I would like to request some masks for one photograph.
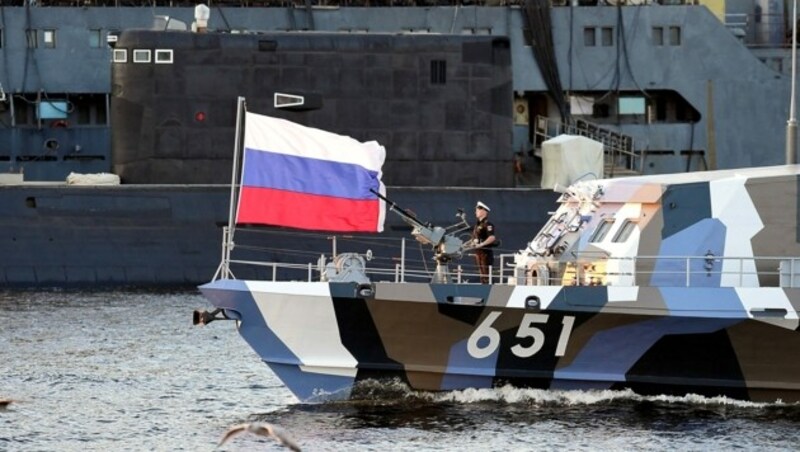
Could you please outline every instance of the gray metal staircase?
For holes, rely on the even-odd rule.
[[[536,143],[540,145],[544,141],[562,134],[583,136],[602,143],[604,147],[604,177],[610,178],[637,175],[641,175],[641,164],[642,154],[636,154],[633,137],[582,119],[574,119],[570,122],[565,123],[559,120],[538,115],[535,120],[535,129]],[[541,152],[538,148],[535,152]]]

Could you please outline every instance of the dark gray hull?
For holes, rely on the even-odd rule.
[[[0,186],[0,230],[5,232],[0,244],[0,286],[41,286],[130,285],[187,286],[208,282],[220,262],[222,228],[228,221],[229,186],[221,185],[188,186],[140,185],[101,187],[82,187],[58,185]],[[550,191],[530,189],[439,189],[389,188],[389,195],[401,206],[413,209],[421,218],[439,224],[451,224],[456,207],[469,210],[478,199],[492,206],[494,219],[505,248],[512,252],[524,246],[542,226],[548,209],[558,195]],[[326,234],[302,234],[274,229],[262,234],[238,234],[236,244],[244,249],[236,257],[246,259],[257,255],[260,260],[306,263],[309,254],[330,253],[331,243]],[[387,216],[386,231],[380,237],[404,237],[409,237],[409,229],[394,215]],[[267,277],[272,269],[243,268],[234,270],[239,278]],[[351,251],[343,238],[338,244],[339,252]],[[417,245],[411,240],[410,250],[419,253]],[[264,251],[247,251],[251,247],[257,247]]]

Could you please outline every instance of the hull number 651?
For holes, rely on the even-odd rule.
[[[518,343],[510,347],[511,352],[516,356],[522,358],[528,358],[533,356],[543,348],[546,339],[543,331],[535,325],[542,325],[547,323],[549,315],[537,313],[526,313],[522,318],[516,334],[517,338],[522,339]],[[495,311],[489,314],[478,326],[469,338],[467,346],[468,352],[473,358],[480,359],[488,357],[494,353],[500,345],[500,332],[491,325],[500,317],[501,312]],[[555,351],[557,357],[564,356],[574,323],[574,316],[563,316],[562,325]]]

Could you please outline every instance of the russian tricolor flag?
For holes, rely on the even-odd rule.
[[[245,118],[245,130],[241,185],[236,223],[276,225],[309,230],[375,232],[382,232],[385,215],[385,205],[370,189],[385,195],[381,168],[385,159],[385,149],[375,141],[363,143],[351,138],[304,126],[284,120],[247,112]]]

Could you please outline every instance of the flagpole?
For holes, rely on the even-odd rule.
[[[235,226],[236,192],[237,175],[238,171],[240,150],[241,146],[242,126],[244,118],[243,112],[246,110],[245,97],[239,96],[237,100],[237,113],[236,120],[235,141],[232,166],[232,173],[230,195],[229,216],[229,220],[226,234],[223,234],[223,244],[224,256],[222,266],[222,278],[227,279],[234,276],[230,270],[230,255],[234,244],[233,237]]]
[[[796,87],[796,70],[797,66],[796,57],[797,33],[797,0],[793,0],[792,44],[792,63],[790,105],[790,116],[787,122],[786,156],[785,159],[787,165],[797,163],[796,147],[797,145],[797,130],[795,93]]]

